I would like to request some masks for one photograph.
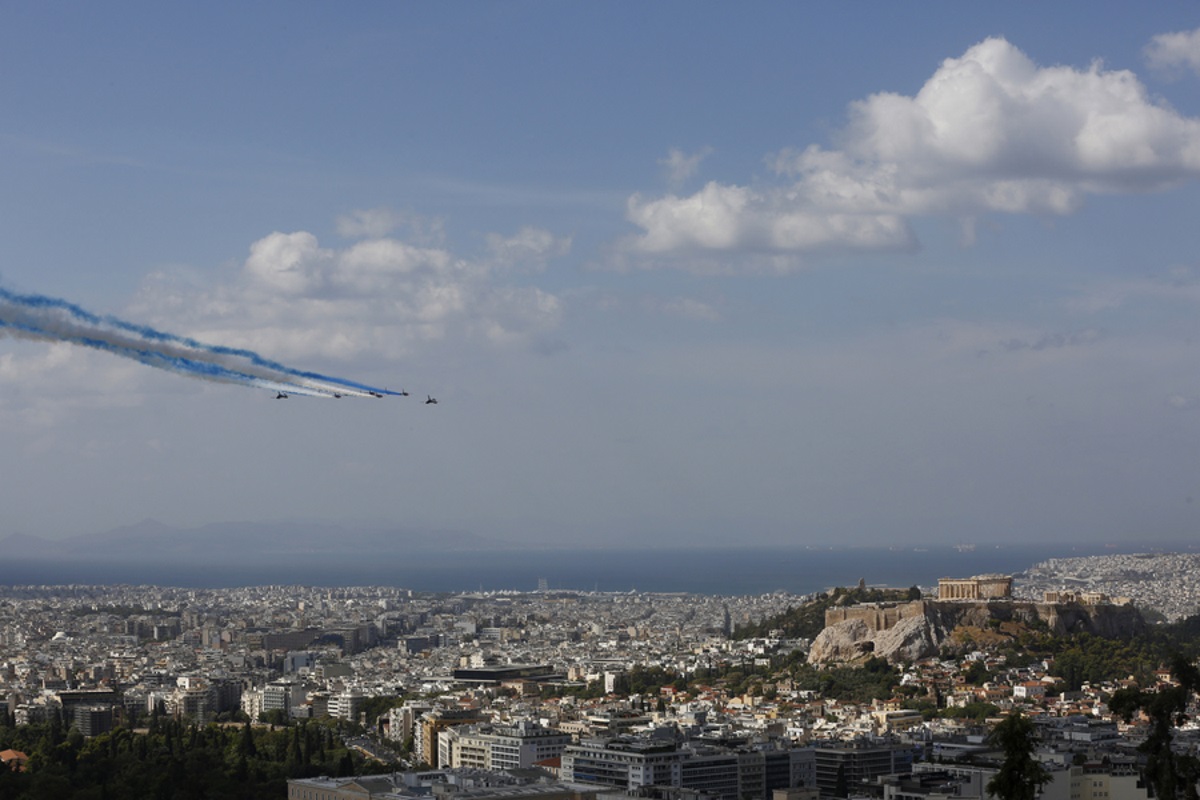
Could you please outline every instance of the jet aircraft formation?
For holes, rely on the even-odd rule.
[[[383,398],[385,394],[406,397],[410,395],[407,391],[392,392],[385,390],[381,391],[368,390],[368,395],[377,398]],[[278,391],[274,399],[289,399],[289,393],[282,391]],[[438,400],[430,395],[427,395],[427,399],[424,404],[437,404]],[[343,395],[339,393],[335,393],[331,396],[335,398],[340,399]]]

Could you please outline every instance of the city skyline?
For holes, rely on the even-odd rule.
[[[1001,541],[1189,541],[1200,518],[1199,235],[1191,218],[1200,188],[1200,19],[1183,7],[1069,3],[1038,9],[873,5],[853,17],[837,6],[560,5],[532,2],[470,7],[289,4],[174,9],[144,3],[9,10],[0,43],[7,124],[0,136],[0,292],[60,298],[89,312],[411,396],[335,402],[190,380],[66,342],[0,340],[0,445],[8,513],[0,536],[74,537],[155,519],[173,527],[292,520],[458,531],[515,543],[843,545]]]

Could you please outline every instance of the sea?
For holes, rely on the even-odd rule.
[[[270,585],[339,586],[389,586],[421,592],[572,591],[684,593],[724,596],[760,595],[776,592],[802,595],[842,586],[935,587],[939,578],[996,573],[1017,575],[1046,559],[1122,553],[1196,552],[1198,544],[1157,544],[1101,545],[1036,543],[995,545],[906,547],[712,548],[685,547],[633,550],[512,549],[379,557],[371,554],[348,554],[342,559],[282,554],[270,563],[242,564],[233,553],[222,563],[69,562],[58,559],[26,560],[10,557],[0,562],[0,585],[150,585],[195,588],[227,588]]]

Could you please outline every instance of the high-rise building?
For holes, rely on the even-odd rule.
[[[823,797],[846,797],[847,793],[879,776],[905,772],[909,771],[913,762],[914,752],[912,746],[863,740],[862,741],[815,746],[815,781]]]
[[[73,709],[72,723],[86,737],[92,737],[112,730],[114,726],[113,706],[109,705],[76,705]]]
[[[267,713],[273,710],[282,710],[286,718],[290,717],[292,708],[304,702],[305,698],[304,686],[300,682],[291,680],[276,680],[267,684],[263,689],[262,712]]]

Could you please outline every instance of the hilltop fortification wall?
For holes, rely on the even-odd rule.
[[[911,660],[934,655],[945,645],[954,646],[951,637],[957,627],[991,630],[1004,623],[1044,624],[1056,634],[1085,632],[1108,638],[1126,639],[1144,632],[1146,625],[1138,610],[1130,605],[1084,605],[1076,603],[1038,603],[1018,601],[980,601],[976,602],[920,600],[906,603],[877,603],[827,609],[825,617],[826,627],[813,642],[808,659],[810,663],[851,662],[874,655],[894,661]]]
[[[825,623],[826,627],[850,620],[860,620],[873,634],[892,628],[903,619],[914,617],[925,616],[927,612],[927,601],[917,600],[906,603],[868,603],[851,606],[831,607],[825,611]]]

